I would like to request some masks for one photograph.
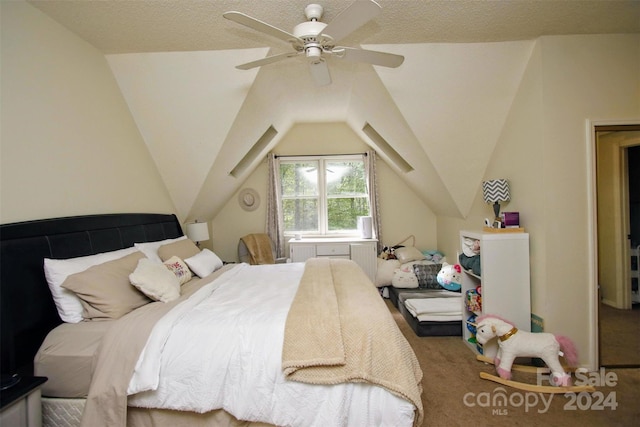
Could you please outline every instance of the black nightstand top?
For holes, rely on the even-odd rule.
[[[4,409],[7,406],[22,398],[47,381],[47,377],[42,377],[24,376],[14,385],[6,389],[0,391],[0,410]]]

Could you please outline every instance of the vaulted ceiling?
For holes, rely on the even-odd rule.
[[[291,49],[287,44],[221,18],[224,11],[238,10],[287,31],[305,19],[303,11],[309,0],[182,0],[154,1],[29,0],[33,5],[104,53],[140,131],[182,218],[212,218],[235,192],[261,159],[254,160],[246,171],[235,176],[228,173],[271,125],[279,132],[264,151],[272,148],[293,124],[312,122],[345,122],[370,145],[376,146],[361,129],[369,122],[413,168],[411,172],[396,170],[436,214],[464,217],[468,212],[538,37],[545,35],[620,33],[640,33],[640,1],[463,1],[378,0],[383,12],[339,43],[404,55],[406,61],[397,69],[328,60],[333,84],[321,87],[315,86],[302,59],[296,58],[248,71],[236,70],[236,65]],[[325,10],[322,20],[329,23],[350,2],[329,0],[320,2]],[[450,165],[465,165],[462,179],[459,168]],[[380,154],[394,168],[392,160]]]

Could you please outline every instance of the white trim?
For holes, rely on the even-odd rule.
[[[589,261],[587,265],[589,288],[588,286],[589,302],[588,311],[591,315],[587,326],[590,338],[588,349],[587,369],[591,371],[597,371],[600,365],[599,354],[598,313],[599,304],[598,297],[598,286],[597,279],[598,275],[597,236],[597,197],[596,174],[596,142],[595,127],[599,126],[620,125],[633,125],[640,124],[640,118],[622,120],[586,120],[586,127],[587,195],[587,202],[588,206],[587,215],[587,231],[588,235],[587,244],[587,250]]]

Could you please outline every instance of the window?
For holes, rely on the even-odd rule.
[[[311,235],[344,234],[353,234],[357,232],[357,216],[368,216],[370,211],[364,162],[361,155],[349,155],[351,156],[285,157],[279,158],[279,171],[285,233],[291,234],[296,233]]]

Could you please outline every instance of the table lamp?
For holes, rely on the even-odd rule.
[[[186,234],[189,239],[195,242],[199,248],[199,242],[209,240],[210,237],[207,222],[198,222],[197,221],[193,223],[186,224]]]
[[[506,179],[497,179],[491,180],[483,181],[482,185],[484,202],[489,203],[493,203],[493,208],[495,217],[494,221],[500,221],[499,212],[500,214],[500,202],[506,202],[510,200],[510,192],[509,185]]]

